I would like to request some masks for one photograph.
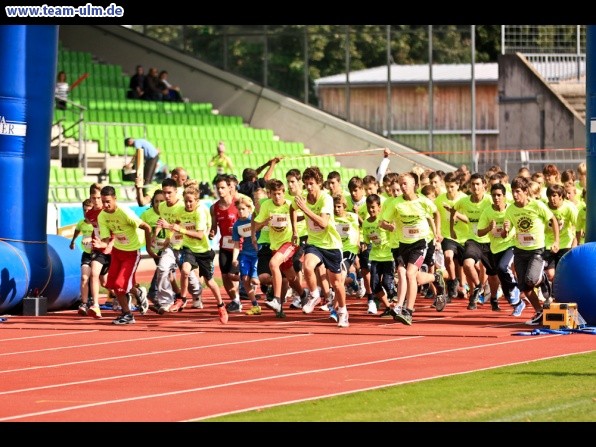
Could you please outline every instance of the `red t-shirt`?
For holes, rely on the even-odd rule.
[[[221,249],[232,251],[234,246],[234,241],[232,240],[233,226],[238,218],[238,210],[234,203],[230,204],[226,209],[222,209],[219,205],[219,201],[213,205],[215,208],[215,216],[220,235],[219,245]]]

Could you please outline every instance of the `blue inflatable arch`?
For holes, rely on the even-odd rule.
[[[0,221],[0,314],[18,310],[24,297],[31,295],[46,296],[49,310],[58,310],[72,306],[78,300],[80,280],[80,250],[70,250],[68,240],[64,237],[46,234],[49,178],[51,129],[53,114],[58,41],[58,26],[46,26],[2,25],[0,29],[0,70],[3,74],[3,81],[0,85],[0,188],[3,202]]]

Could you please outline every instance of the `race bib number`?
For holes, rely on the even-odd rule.
[[[289,216],[284,214],[272,214],[271,217],[270,221],[270,225],[275,228],[284,228],[288,226],[289,222]]]
[[[420,230],[419,228],[411,226],[404,226],[402,229],[402,233],[404,238],[409,239],[417,239],[419,238]]]
[[[535,245],[536,241],[533,235],[528,233],[518,233],[518,240],[521,246],[530,246]]]
[[[182,234],[178,232],[174,232],[172,238],[173,243],[174,245],[178,245],[182,243],[183,239],[183,235]]]
[[[234,242],[232,238],[232,236],[224,236],[222,239],[222,248],[227,249],[233,249],[234,247]]]
[[[165,245],[165,238],[156,238],[154,242],[154,246],[153,247],[154,251],[162,251]]]
[[[251,229],[251,225],[249,222],[248,224],[240,225],[238,227],[238,232],[241,237],[250,237],[252,234]]]
[[[343,240],[347,239],[349,235],[350,225],[345,223],[337,223],[336,225],[336,229],[340,236],[342,240]]]
[[[379,245],[381,242],[381,238],[379,234],[374,232],[369,234],[369,239],[373,245]]]

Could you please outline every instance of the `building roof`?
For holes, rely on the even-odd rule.
[[[447,82],[451,83],[472,82],[471,64],[433,64],[432,71],[433,82]],[[391,69],[391,84],[407,83],[418,84],[429,82],[429,64],[409,65],[402,65],[392,64]],[[386,84],[388,80],[387,65],[373,68],[349,72],[349,84],[371,85],[376,84]],[[498,83],[498,63],[475,63],[474,78],[477,82]],[[344,85],[346,81],[346,73],[319,78],[315,83],[316,87],[323,86]]]

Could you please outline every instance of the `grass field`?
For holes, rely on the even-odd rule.
[[[203,420],[213,422],[444,422],[596,422],[596,351],[586,354],[574,355],[463,374],[357,393],[256,410]]]

